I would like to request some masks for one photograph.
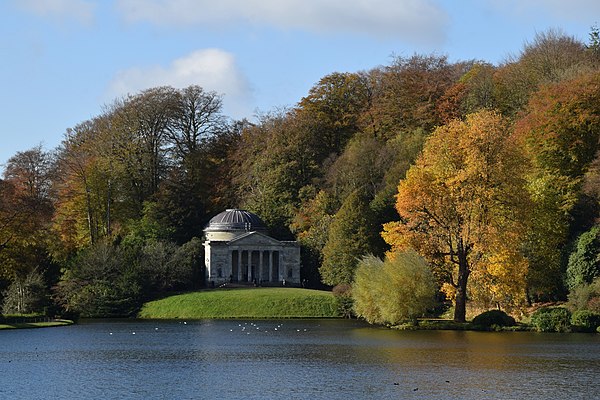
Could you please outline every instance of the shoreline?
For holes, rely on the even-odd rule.
[[[4,323],[0,324],[0,330],[26,329],[34,329],[55,327],[66,326],[74,325],[74,321],[70,320],[62,319],[58,319],[45,322],[24,322]]]

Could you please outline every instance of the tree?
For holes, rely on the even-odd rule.
[[[54,210],[52,198],[52,185],[54,169],[54,160],[51,153],[43,151],[40,145],[32,149],[17,153],[9,159],[4,172],[4,179],[0,181],[0,277],[12,283],[8,293],[18,309],[30,308],[25,306],[26,283],[35,270],[44,279],[44,274],[51,278],[55,273],[49,254],[51,218]]]
[[[349,142],[344,151],[327,170],[327,185],[336,199],[345,199],[355,190],[363,188],[371,198],[380,190],[386,173],[391,167],[394,161],[394,154],[391,148],[387,146],[385,142],[365,134],[356,134]]]
[[[372,246],[375,239],[374,234],[373,218],[364,189],[357,189],[347,197],[339,210],[335,215],[329,229],[327,241],[323,249],[323,262],[319,270],[323,284],[332,286],[343,284],[350,284],[353,280],[355,270],[360,258],[371,252]]]
[[[427,309],[433,305],[436,289],[434,279],[429,266],[423,258],[413,251],[401,253],[393,253],[383,261],[373,256],[364,257],[358,264],[352,290],[355,313],[370,323],[396,325],[406,320],[412,320],[424,314]]]
[[[591,54],[592,61],[596,63],[600,60],[600,30],[597,25],[591,26],[589,37],[589,41],[585,49]]]
[[[516,146],[507,122],[494,111],[482,111],[468,116],[465,121],[456,120],[435,130],[427,141],[423,152],[399,184],[396,207],[401,219],[384,225],[384,239],[396,250],[414,249],[430,261],[440,282],[450,286],[454,292],[455,312],[454,317],[455,321],[465,321],[468,282],[472,273],[494,264],[493,259],[501,250],[511,253],[506,262],[517,259],[522,269],[526,267],[516,249],[503,246],[504,243],[514,244],[516,240],[504,241],[503,238],[513,236],[520,238],[525,229],[527,198],[523,190],[525,181],[522,176],[523,158]],[[523,270],[517,277],[504,277],[519,288],[520,296],[524,296]]]
[[[203,242],[200,238],[194,237],[189,241],[176,249],[172,259],[173,266],[172,276],[173,288],[196,288],[205,286],[205,278],[204,249]]]
[[[493,79],[495,68],[487,63],[478,62],[473,64],[469,70],[455,83],[447,89],[437,102],[437,112],[442,123],[447,123],[457,118],[463,118],[467,115],[478,111],[481,109],[491,109],[495,107],[494,88],[494,83]]]
[[[145,295],[143,285],[144,276],[140,273],[139,264],[139,253],[134,249],[128,249],[100,241],[82,251],[70,261],[69,267],[64,269],[61,279],[54,290],[54,300],[61,306],[65,312],[79,314],[83,317],[121,317],[133,315],[140,307]]]
[[[499,68],[494,75],[496,104],[503,114],[512,117],[517,116],[519,111],[523,110],[527,105],[531,95],[546,84],[556,83],[573,78],[582,72],[591,67],[584,44],[572,37],[559,30],[551,29],[536,34],[532,42],[526,42],[522,51],[518,56],[509,58],[506,63]]]
[[[327,241],[329,229],[335,213],[332,197],[328,192],[322,190],[315,194],[311,193],[316,189],[311,186],[304,187],[300,196],[303,200],[302,205],[296,213],[291,226],[292,231],[296,236],[302,247],[301,258],[302,256],[302,278],[305,279],[310,287],[318,287],[321,283],[318,270],[322,263],[323,257],[322,251]]]
[[[600,226],[596,225],[590,230],[580,235],[576,242],[576,248],[569,258],[566,274],[566,279],[567,287],[571,290],[578,286],[585,284],[589,284],[596,278],[600,276]]]
[[[215,92],[206,92],[201,86],[193,85],[178,91],[176,98],[176,106],[177,111],[170,122],[165,125],[168,138],[172,145],[175,158],[181,161],[186,159],[189,155],[197,152],[204,141],[225,130],[226,124],[225,118],[221,112],[222,106],[222,98]]]
[[[44,307],[48,305],[49,293],[44,277],[36,268],[28,273],[25,277],[17,277],[3,294],[4,298],[4,303],[2,309],[2,314],[22,314],[39,313],[44,311]]]
[[[394,137],[401,132],[411,132],[417,129],[422,129],[427,132],[440,123],[437,109],[437,103],[448,89],[468,70],[468,64],[464,63],[453,65],[448,63],[446,56],[428,55],[414,55],[408,58],[396,57],[393,63],[378,73],[374,71],[371,75],[375,78],[371,114],[373,119],[371,128],[377,136],[389,139]]]
[[[107,212],[107,206],[110,202],[110,197],[108,191],[108,179],[103,168],[99,167],[100,130],[101,122],[100,118],[86,121],[67,131],[58,153],[56,181],[55,180],[57,202],[54,218],[55,231],[62,243],[63,253],[71,253],[89,244],[95,244],[98,240],[108,229]]]
[[[309,94],[299,102],[298,112],[305,114],[312,122],[312,131],[320,137],[320,146],[317,150],[321,161],[331,154],[339,154],[346,144],[359,129],[361,113],[366,110],[370,103],[370,91],[368,79],[363,75],[354,73],[332,73],[322,78],[315,86],[310,89]]]
[[[304,113],[284,112],[263,116],[259,124],[248,127],[243,132],[236,151],[232,158],[233,165],[230,171],[230,177],[236,188],[237,205],[257,213],[271,230],[276,237],[291,239],[291,234],[289,230],[295,210],[299,207],[300,200],[299,195],[301,188],[311,184],[320,173],[318,164],[319,138],[310,131],[310,124]]]
[[[526,248],[530,260],[529,289],[531,297],[544,299],[564,297],[563,279],[566,265],[563,259],[563,252],[569,242],[586,229],[573,224],[583,219],[576,216],[582,197],[582,187],[587,175],[587,187],[593,195],[593,160],[598,151],[600,115],[600,73],[594,72],[574,79],[543,87],[532,97],[525,114],[515,123],[515,133],[533,167],[527,175],[527,188],[533,201],[533,224]]]

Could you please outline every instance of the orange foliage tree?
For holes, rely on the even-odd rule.
[[[509,125],[498,113],[485,110],[467,116],[465,121],[456,120],[436,129],[429,138],[420,156],[399,185],[396,206],[401,221],[386,223],[382,236],[392,247],[392,251],[413,248],[431,262],[439,282],[447,292],[454,294],[456,321],[465,321],[468,283],[473,296],[489,305],[509,307],[521,304],[525,298],[525,281],[527,262],[519,252],[519,246],[526,229],[525,217],[529,199],[523,189],[523,158],[514,142]]]

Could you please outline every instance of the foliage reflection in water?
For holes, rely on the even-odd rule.
[[[210,321],[89,321],[72,327],[0,332],[0,372],[4,380],[0,390],[0,398],[23,399],[49,398],[190,399],[280,399],[414,398],[465,399],[554,398],[560,391],[561,397],[580,398],[592,396],[600,390],[597,378],[600,373],[600,335],[575,334],[495,333],[442,331],[432,332],[400,332],[368,326],[358,321],[336,320],[293,320],[247,321],[219,320]]]

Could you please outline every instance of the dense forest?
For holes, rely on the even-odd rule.
[[[535,302],[571,299],[600,312],[600,285],[593,282],[600,274],[600,34],[593,27],[587,44],[555,29],[539,34],[524,44],[521,52],[497,66],[480,60],[450,62],[448,57],[434,54],[394,58],[391,64],[356,73],[335,72],[321,78],[295,106],[259,115],[254,122],[233,120],[222,113],[222,96],[194,85],[186,88],[157,87],[113,101],[95,117],[67,130],[60,147],[49,151],[39,147],[15,154],[6,165],[0,184],[0,288],[3,313],[74,313],[86,316],[124,316],[134,314],[143,302],[172,291],[194,290],[204,285],[202,230],[211,217],[226,208],[241,207],[260,215],[276,238],[299,240],[302,246],[303,278],[310,287],[334,287],[342,293],[355,284],[359,314],[376,321],[387,321],[368,286],[395,280],[395,265],[406,259],[414,267],[397,272],[415,277],[411,283],[426,276],[434,280],[437,299],[455,302],[454,320],[465,320],[467,304],[516,312]]]

